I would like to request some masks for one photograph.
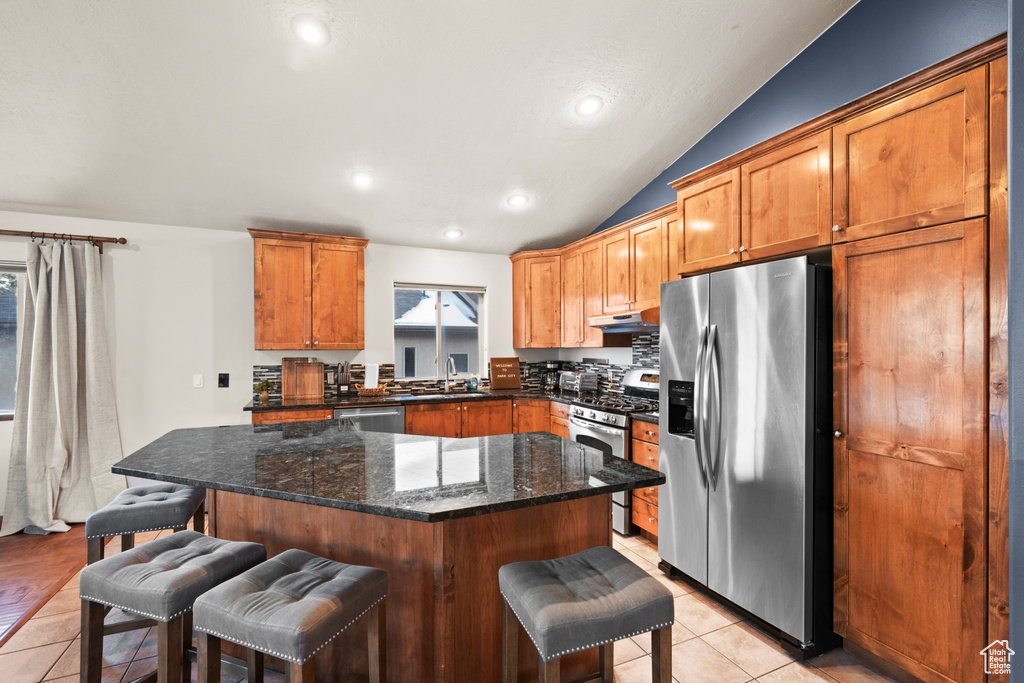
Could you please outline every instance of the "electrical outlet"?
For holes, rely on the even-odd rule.
[[[193,374],[193,388],[203,388],[204,385],[203,380],[203,374]]]
[[[218,373],[218,388],[229,388],[229,373]]]

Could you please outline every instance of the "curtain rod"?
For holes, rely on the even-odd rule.
[[[0,235],[21,236],[29,237],[33,239],[38,238],[43,239],[64,240],[88,241],[99,249],[99,253],[103,254],[103,243],[127,244],[127,238],[118,238],[76,235],[61,233],[53,233],[29,231],[9,230],[0,230]]]

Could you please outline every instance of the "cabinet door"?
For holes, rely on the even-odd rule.
[[[666,281],[678,278],[683,260],[681,223],[679,220],[678,211],[666,217],[664,229],[667,261]]]
[[[621,230],[601,241],[603,254],[603,283],[604,287],[603,308],[603,313],[611,313],[625,311],[630,308],[630,280],[629,273],[630,263],[629,232]]]
[[[598,328],[591,327],[588,322],[590,317],[603,315],[603,250],[600,242],[593,242],[579,249],[581,264],[581,293],[583,304],[580,347],[602,347],[604,343],[604,336],[602,331]]]
[[[582,256],[579,249],[563,254],[561,268],[562,294],[562,313],[561,344],[562,348],[579,347],[583,341],[584,311],[584,301],[582,289]]]
[[[568,439],[569,435],[568,420],[563,418],[552,415],[550,418],[550,423],[548,429],[552,434]]]
[[[253,411],[251,417],[252,424],[329,420],[333,419],[333,409],[326,409]]]
[[[631,291],[630,308],[634,310],[660,306],[660,284],[668,279],[667,269],[666,238],[663,219],[659,219],[631,228],[629,232],[630,248],[630,283]]]
[[[675,245],[681,257],[680,274],[736,263],[740,261],[740,169],[736,168],[680,190],[678,194],[678,210],[681,227],[681,242]]]
[[[835,374],[835,629],[838,634],[925,680],[981,681],[984,675],[978,654],[985,646],[987,562],[985,548],[986,496],[986,225],[984,219],[975,220],[840,245],[833,249]]]
[[[550,401],[538,399],[514,399],[513,403],[513,433],[519,433],[545,431],[549,431],[550,421]]]
[[[847,241],[960,220],[984,214],[986,210],[987,88],[987,66],[982,66],[840,124],[834,128],[834,222],[840,229],[833,241]]]
[[[831,131],[825,131],[763,156],[741,167],[742,236],[740,250],[743,260],[762,258],[812,249],[832,242],[831,159]]]
[[[306,241],[256,238],[254,244],[255,350],[280,349],[302,349],[311,348],[310,313],[311,309],[311,244]]]
[[[513,433],[512,400],[491,400],[479,399],[475,401],[463,402],[461,406],[462,414],[461,436],[464,438],[508,434]]]
[[[560,256],[524,258],[525,272],[526,306],[526,331],[525,348],[559,348],[561,341],[561,295]]]
[[[442,403],[438,404],[410,405],[406,406],[405,428],[407,434],[456,438],[461,437],[462,412],[460,403]]]
[[[527,348],[527,329],[528,325],[527,314],[526,259],[517,259],[512,262],[513,325],[513,348]]]
[[[314,349],[363,349],[364,343],[364,248],[331,243],[313,242],[312,247],[312,345]]]

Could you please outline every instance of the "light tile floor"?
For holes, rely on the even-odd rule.
[[[614,547],[665,584],[674,594],[676,622],[672,633],[672,670],[675,683],[836,683],[868,683],[893,680],[839,649],[801,663],[756,627],[681,581],[669,579],[657,568],[657,548],[641,537],[621,537],[615,534]],[[62,589],[0,649],[0,677],[5,683],[72,682],[78,680],[79,660],[80,605],[77,576]],[[155,629],[145,629],[105,638],[103,683],[128,683],[156,669]],[[651,679],[650,635],[646,634],[615,643],[615,680],[619,683],[648,683]],[[164,531],[137,535],[137,545],[170,532]],[[268,670],[266,683],[282,683],[284,677]],[[241,678],[224,674],[222,682],[237,683]],[[116,539],[107,547],[108,554],[116,551],[120,544]]]

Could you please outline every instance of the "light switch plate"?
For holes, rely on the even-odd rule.
[[[203,374],[193,374],[193,388],[203,388]]]

